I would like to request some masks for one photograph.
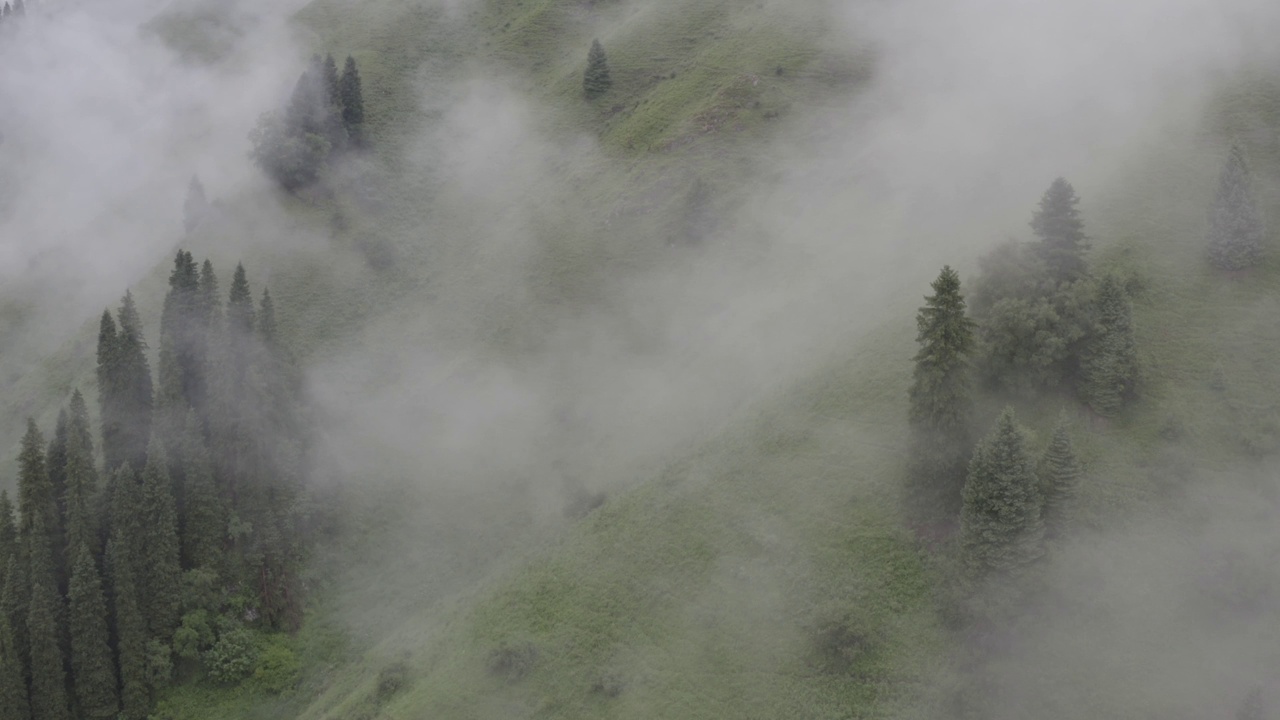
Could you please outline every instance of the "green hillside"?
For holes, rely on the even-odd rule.
[[[550,521],[490,495],[557,483],[554,470],[531,461],[527,479],[491,482],[488,493],[461,488],[485,469],[456,469],[458,486],[424,495],[414,481],[435,472],[367,427],[320,453],[322,495],[342,513],[308,571],[315,599],[298,634],[273,638],[300,658],[297,686],[282,692],[254,680],[234,689],[195,679],[165,690],[155,716],[183,720],[232,717],[368,720],[379,718],[940,718],[963,685],[969,648],[946,614],[950,556],[914,536],[901,512],[915,310],[928,276],[895,291],[875,330],[832,341],[837,351],[800,380],[763,389],[662,462],[634,461],[583,482],[609,495],[599,508]],[[321,378],[342,378],[349,398],[380,388],[380,361],[394,374],[432,348],[456,352],[456,363],[537,363],[565,318],[589,312],[624,320],[626,281],[697,261],[712,219],[743,206],[771,159],[760,151],[792,120],[851,99],[875,73],[871,49],[839,47],[820,16],[781,3],[488,0],[448,9],[393,0],[314,0],[295,16],[300,35],[315,51],[355,56],[363,73],[373,156],[336,171],[332,196],[263,196],[258,188],[218,200],[223,212],[182,243],[226,272],[243,258],[255,290],[269,282],[291,348]],[[1019,708],[1046,717],[1144,718],[1178,707],[1176,690],[1153,701],[1154,680],[1137,672],[1131,685],[1116,680],[1144,658],[1132,645],[1171,657],[1180,646],[1140,630],[1099,660],[1063,637],[1106,638],[1132,605],[1088,606],[1071,582],[1096,571],[1104,599],[1114,577],[1078,559],[1091,546],[1125,557],[1124,530],[1149,539],[1183,523],[1213,528],[1225,505],[1274,502],[1273,462],[1280,449],[1280,372],[1275,363],[1280,252],[1252,271],[1228,277],[1203,261],[1206,214],[1228,142],[1244,138],[1267,218],[1280,217],[1280,84],[1248,75],[1224,85],[1199,128],[1171,131],[1108,186],[1126,189],[1084,201],[1095,272],[1115,271],[1132,287],[1142,376],[1139,401],[1115,419],[1102,420],[1070,397],[983,398],[982,432],[1006,403],[1013,403],[1039,451],[1064,407],[1088,472],[1076,512],[1081,526],[1103,532],[1064,549],[1041,581],[1062,604],[1042,629],[1044,674],[1003,656],[991,663],[1001,679],[1031,688]],[[505,136],[511,176],[473,178],[424,139],[478,93],[477,125],[509,111],[538,134]],[[10,404],[46,424],[73,387],[92,388],[94,320],[37,370],[7,381]],[[163,17],[152,26],[170,43],[202,62],[234,62],[235,21],[196,11]],[[1250,663],[1276,662],[1274,605],[1204,635],[1217,652],[1236,641]],[[594,37],[607,49],[615,87],[598,101],[582,100],[582,63]],[[517,248],[493,240],[511,209],[491,206],[466,183],[501,183],[528,243]],[[168,260],[135,291],[148,328],[156,328]],[[1180,607],[1171,615],[1197,639],[1208,610]],[[1265,570],[1270,539],[1241,551],[1243,567]],[[341,482],[346,452],[360,459],[367,484]],[[979,265],[961,242],[953,262],[968,283]],[[1069,681],[1092,690],[1080,710]],[[19,424],[0,426],[16,447]],[[1235,686],[1218,699],[1234,711]],[[271,245],[246,240],[266,231]]]

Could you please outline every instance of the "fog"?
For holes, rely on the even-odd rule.
[[[398,175],[426,180],[390,194],[392,206],[428,208],[408,225],[361,215],[367,231],[403,248],[422,284],[371,314],[357,332],[306,356],[319,439],[315,475],[376,502],[386,488],[399,507],[361,557],[361,579],[401,567],[406,597],[381,598],[377,617],[362,611],[374,595],[351,594],[349,620],[366,632],[394,627],[404,614],[469,587],[510,554],[518,558],[568,525],[564,510],[583,492],[621,493],[764,406],[767,399],[853,349],[874,329],[893,322],[910,332],[914,307],[943,262],[972,273],[978,253],[1007,236],[1023,237],[1035,201],[1056,175],[1072,179],[1098,246],[1106,246],[1106,198],[1127,191],[1136,171],[1170,155],[1204,151],[1207,105],[1224,82],[1245,69],[1279,65],[1280,5],[1262,0],[1156,0],[1050,3],[1019,0],[775,1],[767,12],[824,25],[823,46],[838,54],[871,49],[874,71],[866,88],[837,92],[819,108],[795,108],[741,164],[747,174],[717,202],[714,229],[693,243],[670,243],[628,195],[608,214],[594,207],[593,184],[625,184],[630,161],[574,127],[512,68],[480,63],[421,75],[413,88],[421,125],[405,143]],[[181,200],[194,172],[250,232],[197,252],[265,258],[250,274],[255,288],[285,269],[292,250],[379,283],[351,248],[290,220],[247,157],[246,135],[261,112],[279,106],[313,48],[289,20],[299,2],[243,3],[225,9],[235,42],[227,58],[210,64],[179,56],[142,24],[185,6],[139,2],[109,7],[49,0],[0,35],[0,284],[29,307],[19,340],[0,353],[11,375],[65,344],[126,287],[144,280],[182,241]],[[1200,531],[1156,520],[1082,539],[1052,562],[1048,583],[1071,606],[1083,588],[1115,613],[1077,632],[1052,619],[1083,617],[1068,610],[1027,631],[1026,648],[996,668],[999,683],[1015,686],[1059,671],[1091,687],[1149,662],[1138,686],[1169,693],[1165,706],[1195,705],[1200,689],[1172,681],[1211,661],[1244,668],[1276,657],[1243,619],[1187,610],[1198,557],[1276,541],[1274,506],[1231,497],[1197,499]],[[685,2],[637,0],[603,14],[595,35],[622,43]],[[465,29],[479,0],[438,2],[443,22]],[[1226,670],[1206,678],[1234,699],[1242,681]],[[1085,704],[1061,716],[1093,717]],[[1114,661],[1094,664],[1098,646]],[[1017,691],[999,695],[1021,709]]]

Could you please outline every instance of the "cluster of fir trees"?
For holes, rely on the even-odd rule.
[[[348,55],[341,75],[332,55],[315,55],[297,82],[283,115],[272,111],[264,114],[250,136],[252,146],[251,157],[262,170],[291,192],[316,182],[331,157],[364,146],[364,107],[361,80],[355,59]]]
[[[14,18],[20,18],[26,16],[26,9],[23,0],[14,0],[12,5],[6,1],[0,8],[0,23]]]
[[[1092,277],[1084,254],[1088,246],[1073,187],[1061,177],[1047,190],[1030,224],[1038,239],[1031,243],[1009,243],[987,258],[976,296],[974,318],[970,317],[958,274],[948,266],[942,270],[917,317],[919,347],[909,394],[911,444],[908,493],[916,519],[949,525],[959,516],[974,445],[971,411],[975,370],[984,388],[1007,391],[1031,391],[1067,387],[1101,416],[1115,415],[1134,394],[1138,368],[1130,301],[1123,283],[1113,276]]]
[[[153,386],[141,324],[131,295],[126,294],[116,316],[104,312],[97,351],[102,467],[96,463],[91,423],[84,397],[76,390],[49,443],[31,420],[20,452],[17,513],[6,493],[0,493],[0,557],[5,558],[0,584],[0,719],[146,718],[155,692],[179,669],[226,664],[229,641],[247,625],[278,627],[296,623],[300,611],[296,577],[300,553],[295,514],[303,457],[299,385],[286,352],[277,341],[272,300],[266,291],[255,308],[242,266],[237,268],[224,309],[210,262],[198,270],[189,252],[179,252],[163,309],[157,383]]]

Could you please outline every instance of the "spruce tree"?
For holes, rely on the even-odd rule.
[[[67,480],[67,451],[68,417],[66,409],[60,409],[57,418],[53,437],[50,441],[46,451],[45,463],[49,477],[53,496],[58,509],[58,517],[66,517],[65,496]]]
[[[1233,146],[1220,178],[1217,194],[1211,210],[1208,244],[1209,259],[1216,266],[1227,271],[1238,271],[1258,264],[1262,258],[1265,233],[1263,222],[1255,203],[1251,177],[1243,152],[1239,146]]]
[[[18,551],[11,555],[6,563],[4,590],[0,597],[0,614],[7,623],[11,633],[19,667],[23,675],[24,693],[29,673],[30,650],[27,631],[27,618],[30,601],[30,586],[25,559],[28,553],[20,547]]]
[[[15,517],[15,509],[7,491],[0,488],[0,558],[0,562],[6,561],[13,554],[17,552],[17,527]],[[6,566],[0,565],[0,578],[7,570]]]
[[[163,449],[153,445],[150,459],[142,475],[140,514],[142,531],[140,563],[135,576],[142,611],[145,618],[150,638],[166,642],[170,640],[179,620],[181,597],[181,575],[177,529],[177,516],[171,482]]]
[[[101,580],[90,547],[82,542],[77,546],[69,590],[69,619],[72,677],[77,718],[114,718],[118,711],[117,679],[109,639],[106,604]]]
[[[211,206],[206,196],[204,187],[197,174],[193,175],[189,183],[185,199],[183,204],[184,228],[187,233],[192,232],[209,213]]]
[[[1027,451],[1024,433],[1017,425],[1011,409],[1006,409],[1000,416],[992,433],[978,444],[974,451],[963,493],[963,508],[961,516],[961,551],[965,573],[970,580],[978,581],[988,577],[1015,575],[1042,555],[1043,525],[1041,517],[1041,502],[1032,461]]]
[[[1093,338],[1086,350],[1083,363],[1084,379],[1081,390],[1085,400],[1095,411],[1104,416],[1111,416],[1119,412],[1125,400],[1132,396],[1138,372],[1138,365],[1132,320],[1132,308],[1120,281],[1109,275],[1101,280],[1097,298],[1097,321]]]
[[[213,473],[213,466],[205,441],[201,434],[199,421],[193,413],[186,419],[182,454],[185,464],[182,475],[185,483],[181,522],[181,541],[183,566],[187,568],[218,568],[226,523],[222,500],[218,495]]]
[[[202,432],[208,431],[210,394],[213,380],[215,359],[214,345],[218,340],[221,329],[222,315],[218,281],[211,262],[206,259],[202,265],[198,282],[197,323],[198,330],[195,337],[197,355],[201,358],[200,381],[191,398],[191,404],[200,420]]]
[[[30,651],[30,701],[33,720],[69,720],[71,716],[68,702],[62,645],[64,616],[63,598],[57,588],[52,554],[47,543],[40,540],[47,534],[42,518],[37,517],[30,543],[30,583],[31,595],[26,622]]]
[[[31,720],[30,709],[25,678],[26,674],[9,619],[5,614],[0,614],[0,720]]]
[[[6,1],[3,6],[0,10],[0,19],[8,18],[11,15],[12,11],[10,3]]]
[[[101,435],[103,445],[104,465],[107,472],[112,474],[125,460],[125,447],[122,441],[123,431],[120,382],[119,337],[117,326],[109,310],[104,310],[101,320],[97,346],[97,359],[96,374],[99,396]]]
[[[1052,538],[1061,537],[1066,529],[1069,509],[1077,494],[1083,470],[1075,454],[1069,431],[1067,417],[1063,412],[1056,425],[1049,444],[1039,464],[1038,473],[1043,504],[1042,515],[1046,537]]]
[[[34,547],[38,547],[49,556],[50,568],[56,587],[64,551],[57,503],[45,462],[45,441],[33,419],[29,418],[19,457],[19,534],[26,545],[27,553]]]
[[[583,87],[585,96],[590,100],[605,94],[612,86],[612,81],[605,52],[602,46],[598,40],[593,40],[588,56],[587,63],[583,78]]]
[[[131,294],[126,292],[118,313],[119,329],[113,348],[103,349],[103,339],[109,337],[105,321],[99,344],[99,374],[100,390],[109,391],[110,399],[103,402],[104,429],[103,436],[104,454],[109,453],[106,470],[113,473],[124,461],[138,468],[145,465],[147,447],[151,434],[153,387],[140,318]],[[110,414],[115,425],[109,438],[105,419]],[[108,360],[106,385],[103,389],[103,356]]]
[[[364,144],[363,126],[364,122],[364,109],[361,80],[354,57],[347,56],[339,84],[339,95],[342,112],[343,123],[351,143],[358,147]]]
[[[342,151],[348,145],[348,137],[343,118],[340,79],[336,63],[332,55],[328,53],[324,60],[322,72],[324,89],[325,117],[325,136],[329,141],[333,151]]]
[[[107,546],[107,559],[112,570],[115,629],[117,640],[117,654],[120,677],[120,696],[122,716],[127,720],[146,720],[150,705],[150,689],[147,682],[147,638],[146,623],[141,611],[134,576],[136,561],[130,554],[127,540],[113,536]]]
[[[969,366],[968,359],[974,344],[974,324],[968,319],[958,274],[947,265],[931,285],[934,294],[926,297],[926,305],[919,310],[917,321],[919,350],[914,359],[915,364],[912,384],[909,391],[909,419],[912,431],[913,460],[911,489],[914,503],[930,512],[940,512],[943,516],[952,517],[959,511],[967,456],[972,442],[968,428],[970,407]]]
[[[1059,176],[1051,185],[1041,199],[1039,208],[1030,224],[1040,242],[1037,248],[1053,279],[1058,282],[1070,282],[1086,276],[1088,271],[1084,254],[1088,247],[1088,240],[1084,232],[1084,224],[1077,207],[1079,199],[1070,183]]]

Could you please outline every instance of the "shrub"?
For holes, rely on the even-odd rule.
[[[377,685],[375,691],[375,701],[379,704],[384,703],[407,686],[409,677],[409,665],[403,661],[396,661],[382,668],[377,677]]]
[[[204,662],[211,678],[217,682],[231,684],[236,683],[250,676],[257,666],[260,653],[260,647],[257,634],[246,628],[238,627],[223,633],[214,644],[204,655]]]
[[[281,694],[291,690],[297,685],[300,673],[300,662],[295,652],[285,644],[284,639],[278,636],[271,639],[259,655],[258,660],[253,672],[253,682],[255,686],[271,694]]]

